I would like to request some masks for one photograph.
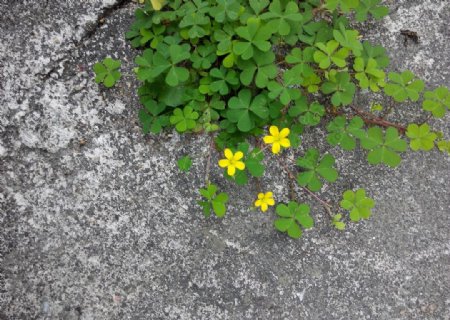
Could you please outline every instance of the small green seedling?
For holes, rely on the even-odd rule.
[[[217,217],[223,217],[226,212],[226,203],[228,200],[228,194],[224,192],[217,194],[217,186],[213,184],[209,184],[206,188],[199,189],[200,194],[207,200],[205,201],[200,201],[196,202],[203,208],[203,210],[205,217],[209,217],[212,210]]]
[[[185,172],[188,172],[192,165],[192,161],[190,157],[189,156],[185,156],[181,158],[177,161],[178,168],[182,171]]]
[[[121,77],[121,73],[118,69],[120,68],[121,64],[121,60],[115,60],[107,56],[102,62],[98,62],[94,65],[93,69],[96,75],[95,79],[96,83],[102,83],[108,88],[113,87],[116,83]]]

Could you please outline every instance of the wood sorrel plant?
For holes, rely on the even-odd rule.
[[[209,171],[223,168],[224,176],[240,185],[247,185],[249,177],[260,178],[265,173],[264,156],[271,151],[291,180],[322,205],[330,217],[331,224],[340,230],[345,229],[345,211],[352,222],[369,218],[375,202],[362,189],[345,191],[339,205],[342,210],[317,196],[324,183],[332,183],[338,179],[338,173],[334,166],[335,158],[330,154],[321,154],[314,147],[287,166],[285,149],[299,147],[304,127],[316,126],[327,120],[328,143],[348,151],[355,149],[358,143],[366,150],[368,163],[397,167],[401,160],[400,154],[410,148],[415,151],[437,149],[450,153],[450,142],[443,139],[442,133],[434,132],[427,123],[397,124],[384,119],[393,107],[386,109],[383,116],[377,115],[381,107],[376,103],[369,113],[352,104],[356,90],[382,91],[396,102],[417,101],[423,96],[422,108],[432,116],[442,118],[450,106],[450,92],[445,86],[425,91],[425,83],[409,71],[384,73],[389,61],[383,47],[362,41],[359,32],[350,27],[349,16],[361,22],[367,19],[380,19],[388,13],[388,8],[380,5],[381,0],[247,0],[177,0],[171,1],[151,0],[135,11],[136,18],[126,36],[134,47],[143,50],[136,60],[136,75],[143,85],[137,90],[143,107],[139,112],[143,132],[158,134],[163,128],[174,127],[179,132],[206,132],[213,138],[212,148],[219,149],[221,160],[216,164],[208,160],[205,187],[198,190],[203,198],[199,203],[207,217],[213,212],[218,218],[225,215],[228,195],[209,180]],[[311,228],[314,224],[308,204],[296,203],[292,187],[288,204],[278,203],[275,208],[277,216],[274,227],[294,238],[301,237],[303,229]],[[274,194],[268,190],[262,190],[255,198],[254,206],[264,211],[275,205]],[[184,156],[178,163],[183,172],[189,170],[192,160]]]

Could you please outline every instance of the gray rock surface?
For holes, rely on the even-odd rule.
[[[207,151],[208,139],[200,136],[181,136],[171,133],[143,138],[137,120],[138,103],[135,92],[137,84],[131,72],[136,53],[123,37],[133,18],[134,2],[113,0],[57,1],[0,0],[0,319],[389,319],[450,319],[450,159],[437,152],[405,154],[405,159],[397,170],[367,165],[364,152],[345,153],[324,143],[324,129],[311,130],[298,153],[313,145],[336,156],[341,176],[337,183],[323,189],[321,195],[328,199],[338,199],[345,188],[364,187],[377,202],[372,220],[350,225],[344,233],[333,230],[322,208],[303,193],[298,196],[312,205],[316,226],[299,241],[290,240],[272,229],[273,212],[263,214],[248,210],[257,192],[254,186],[239,189],[214,174],[213,179],[231,195],[230,214],[223,220],[205,220],[196,204],[196,189],[202,184],[205,159],[199,156],[189,174],[180,174],[175,163],[183,154],[199,155]],[[432,86],[450,85],[450,4],[448,0],[387,0],[392,11],[384,21],[364,24],[364,37],[385,46],[392,59],[392,70],[410,69]],[[106,90],[93,82],[92,64],[108,55],[122,60],[124,77],[114,89]],[[266,190],[273,190],[278,201],[287,201],[287,179],[273,163],[263,181]],[[422,117],[418,105],[400,105],[392,118],[401,123]],[[404,45],[399,29],[412,29],[420,34],[420,43]],[[444,119],[432,123],[437,128],[450,136],[449,113]],[[360,97],[360,104],[367,103],[367,98]]]

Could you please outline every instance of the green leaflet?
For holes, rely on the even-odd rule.
[[[121,78],[121,73],[117,70],[120,68],[121,64],[120,60],[115,60],[109,57],[100,62],[95,63],[93,69],[96,75],[95,80],[98,83],[102,83],[108,88],[114,86],[117,81]]]
[[[421,125],[413,124],[408,125],[407,129],[406,134],[410,139],[410,146],[412,150],[416,151],[421,150],[428,151],[434,148],[434,142],[437,138],[437,134],[430,131],[429,125],[425,123]]]
[[[178,132],[183,132],[194,129],[196,125],[196,121],[200,115],[196,112],[192,110],[194,109],[190,106],[186,106],[182,111],[180,108],[176,108],[173,112],[173,114],[170,118],[170,123],[173,124]]]
[[[356,146],[356,139],[360,139],[364,136],[365,132],[362,128],[364,124],[363,120],[359,117],[352,118],[349,123],[343,116],[338,116],[326,126],[329,133],[327,137],[327,141],[332,145],[339,145],[345,150],[353,150]]]
[[[285,232],[292,238],[296,239],[302,237],[302,232],[301,227],[305,229],[312,228],[314,224],[314,221],[310,215],[310,207],[306,204],[299,204],[296,202],[292,201],[287,204],[288,205],[282,204],[277,205],[276,210],[278,217],[274,222],[274,228],[281,232]]]
[[[405,71],[401,73],[390,72],[388,75],[390,82],[385,86],[384,91],[387,95],[393,97],[396,102],[402,102],[408,99],[408,98],[412,101],[418,101],[420,92],[424,89],[424,82],[415,78],[414,74],[410,71]]]
[[[213,184],[209,184],[205,189],[199,189],[199,192],[205,200],[197,201],[197,202],[203,209],[205,217],[209,217],[212,211],[214,212],[216,216],[220,218],[224,216],[226,212],[226,204],[229,198],[227,193],[224,192],[217,194],[217,186]]]
[[[323,184],[320,178],[321,177],[327,181],[332,182],[336,181],[338,177],[338,172],[333,168],[335,160],[333,156],[329,154],[326,154],[321,158],[318,150],[314,148],[309,148],[304,157],[299,157],[296,163],[299,167],[305,170],[297,175],[297,182],[300,186],[304,186],[313,191],[319,191]]]
[[[344,209],[350,211],[350,219],[355,222],[359,221],[361,219],[367,219],[372,215],[371,209],[374,207],[375,203],[373,199],[366,197],[364,189],[359,189],[355,192],[351,190],[348,190],[343,193],[343,198],[340,203],[340,206]]]
[[[182,171],[185,172],[189,171],[190,168],[192,164],[192,161],[190,157],[189,156],[185,156],[181,158],[177,161],[178,168]]]
[[[450,109],[450,93],[449,89],[443,86],[441,86],[432,91],[426,91],[424,94],[424,100],[422,106],[423,109],[432,113],[434,117],[438,118],[442,118],[445,114],[447,109]]]
[[[370,164],[378,164],[383,163],[391,167],[395,167],[399,165],[401,161],[401,157],[398,153],[406,150],[407,146],[406,141],[402,140],[398,133],[397,129],[390,127],[386,129],[384,137],[381,127],[376,126],[368,129],[366,136],[361,138],[361,146],[369,151],[367,158]]]

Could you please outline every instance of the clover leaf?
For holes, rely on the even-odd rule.
[[[413,124],[408,125],[407,129],[406,134],[410,139],[410,145],[411,149],[415,151],[421,150],[428,151],[434,148],[434,142],[437,137],[437,133],[431,132],[428,124],[425,123],[421,125]]]
[[[325,7],[330,10],[333,11],[339,8],[342,12],[347,13],[352,9],[357,8],[359,4],[359,0],[325,0]]]
[[[450,140],[441,140],[437,142],[437,145],[438,149],[442,152],[446,152],[449,156],[450,154]]]
[[[180,21],[179,26],[181,28],[187,28],[187,34],[189,38],[193,39],[197,38],[201,38],[209,34],[209,27],[210,21],[209,17],[205,15],[199,11],[194,11],[188,13],[184,15],[183,19]]]
[[[356,138],[360,139],[363,137],[365,132],[362,128],[364,124],[363,120],[359,117],[355,117],[350,120],[347,126],[347,120],[342,116],[338,116],[326,126],[329,133],[327,136],[327,140],[330,145],[339,145],[345,150],[353,150],[356,146]]]
[[[181,158],[177,161],[178,168],[182,171],[185,172],[189,171],[190,168],[192,164],[192,161],[190,157],[189,156],[185,156]]]
[[[293,1],[288,1],[283,7],[280,0],[275,0],[270,2],[269,11],[264,13],[260,17],[264,20],[270,20],[268,23],[268,27],[278,33],[279,35],[284,36],[288,35],[291,31],[291,27],[290,23],[293,23],[298,26],[303,18],[302,14],[299,11],[298,5]]]
[[[190,46],[187,44],[180,45],[176,44],[171,44],[170,46],[164,45],[159,46],[157,51],[154,55],[152,49],[147,49],[144,51],[142,56],[138,56],[135,60],[139,67],[137,72],[138,78],[142,81],[146,80],[153,83],[159,75],[166,73],[165,82],[170,86],[174,87],[189,79],[189,71],[185,68],[176,65],[190,58]]]
[[[209,86],[212,92],[217,92],[221,95],[226,95],[230,92],[230,87],[239,85],[239,80],[237,74],[234,70],[227,69],[224,67],[220,67],[220,69],[216,68],[211,69],[210,72],[212,79],[210,86]]]
[[[419,98],[419,94],[424,88],[424,83],[422,80],[416,79],[414,74],[408,70],[401,73],[390,72],[388,75],[390,82],[385,86],[384,91],[387,95],[393,97],[396,102],[402,102],[408,99],[408,98],[412,101],[417,101]]]
[[[210,9],[210,14],[214,17],[216,21],[221,23],[225,21],[225,20],[229,20],[233,21],[238,19],[240,11],[240,5],[239,1],[233,0],[216,0],[216,6]]]
[[[360,56],[362,49],[363,51],[363,47],[359,39],[359,35],[358,31],[354,30],[346,30],[342,22],[339,26],[339,30],[334,30],[333,33],[334,39],[339,42],[340,45],[345,48],[351,49],[354,55],[356,56]]]
[[[213,37],[217,44],[217,49],[216,54],[219,56],[225,56],[222,61],[222,65],[230,69],[234,64],[237,58],[237,56],[233,52],[233,38],[235,34],[235,31],[232,25],[228,24],[225,24],[222,29],[216,30],[215,29]]]
[[[264,153],[258,148],[254,148],[248,155],[246,158],[245,163],[246,168],[250,174],[254,177],[262,177],[264,173],[265,169],[265,167],[261,162],[263,161],[264,157]],[[243,153],[247,154],[246,152]]]
[[[287,232],[290,238],[299,239],[302,235],[302,231],[300,226],[305,229],[313,228],[314,221],[310,215],[310,207],[306,204],[299,204],[296,202],[292,201],[287,204],[279,204],[276,208],[276,212],[279,218],[274,221],[274,226],[278,231],[283,232]]]
[[[245,60],[250,59],[254,54],[254,50],[260,50],[264,52],[269,51],[272,46],[269,40],[273,32],[266,26],[262,26],[260,18],[250,17],[247,21],[247,25],[236,28],[235,31],[236,33],[241,39],[235,42],[233,46],[233,52],[238,56]]]
[[[375,205],[374,200],[368,197],[366,197],[364,189],[359,189],[354,192],[352,190],[348,190],[343,193],[343,198],[340,203],[340,206],[344,209],[350,211],[350,219],[355,222],[356,222],[362,219],[368,219],[372,214],[371,210]]]
[[[192,66],[196,69],[209,69],[215,61],[216,61],[217,57],[215,53],[216,49],[216,47],[210,43],[206,44],[208,45],[198,46],[197,48],[192,54],[190,58],[192,62]]]
[[[220,218],[224,216],[226,212],[226,203],[229,197],[227,193],[223,192],[216,195],[217,191],[217,186],[213,184],[209,184],[206,188],[199,189],[200,194],[207,200],[205,201],[196,201],[203,209],[205,217],[209,217],[211,213],[211,209],[213,210],[216,216]]]
[[[170,118],[170,123],[175,126],[176,130],[179,132],[185,132],[185,131],[194,129],[196,125],[196,121],[194,120],[198,119],[199,115],[197,112],[193,111],[193,108],[190,106],[186,106],[182,111],[180,108],[176,108],[173,112],[173,114]]]
[[[359,82],[360,88],[365,89],[370,88],[373,92],[377,92],[381,89],[379,87],[385,87],[385,73],[381,70],[377,68],[377,63],[375,59],[371,58],[368,59],[366,63],[362,57],[357,57],[354,62],[353,67],[356,72],[355,77]]]
[[[360,4],[355,9],[356,14],[355,15],[356,20],[360,22],[364,21],[368,18],[368,14],[372,15],[375,19],[379,20],[385,16],[389,13],[389,11],[388,7],[384,6],[380,6],[381,0],[360,0]]]
[[[389,64],[389,59],[387,55],[386,54],[386,49],[379,45],[373,46],[369,41],[365,41],[361,44],[363,45],[363,50],[361,56],[364,60],[367,63],[370,58],[373,58],[377,63],[378,67],[382,69],[386,68]]]
[[[317,102],[313,102],[312,104],[308,105],[306,98],[303,96],[296,100],[293,106],[291,106],[288,112],[290,116],[295,117],[299,116],[299,120],[301,124],[306,125],[314,126],[318,124],[325,113],[325,109],[322,105]]]
[[[267,100],[265,95],[261,94],[257,95],[253,100],[251,90],[243,89],[239,92],[237,97],[233,97],[228,101],[228,105],[229,109],[227,113],[227,117],[232,123],[236,123],[239,130],[243,132],[247,132],[251,130],[255,127],[255,120],[260,119],[267,119],[269,115],[269,110],[267,107]]]
[[[155,100],[148,97],[140,99],[144,106],[141,110],[139,110],[138,116],[140,121],[142,125],[142,129],[144,134],[151,132],[156,134],[160,132],[163,128],[169,124],[169,120],[167,116],[162,116],[161,113],[166,109],[166,105],[162,102],[156,102]]]
[[[338,50],[339,44],[336,40],[329,40],[326,44],[322,43],[316,43],[316,46],[321,50],[315,52],[313,56],[316,63],[318,63],[321,69],[328,69],[332,62],[337,66],[342,68],[346,66],[346,59],[349,54],[349,50],[346,48],[342,48]]]
[[[129,31],[125,35],[126,39],[130,41],[133,48],[137,48],[142,46],[141,40],[142,36],[141,34],[141,30],[147,30],[151,28],[153,24],[152,20],[148,18],[147,13],[141,9],[137,9],[135,12],[135,20],[131,26]]]
[[[280,102],[284,105],[288,105],[291,101],[297,99],[301,96],[301,92],[296,88],[292,88],[288,86],[290,85],[285,83],[281,84],[276,81],[270,81],[267,86],[267,87],[269,91],[268,97],[273,100],[279,97]]]
[[[337,214],[332,217],[332,223],[335,228],[341,231],[344,230],[345,230],[346,224],[340,220],[342,219],[342,214]]]
[[[303,51],[298,48],[294,48],[289,55],[286,56],[285,61],[290,64],[295,65],[285,72],[285,75],[288,79],[289,83],[301,84],[304,79],[314,74],[312,67],[308,64],[313,61],[312,57],[314,52],[314,47],[307,47]]]
[[[121,60],[115,60],[107,56],[102,62],[98,62],[94,64],[93,69],[96,75],[95,79],[96,83],[102,83],[108,88],[114,86],[117,81],[121,78],[121,74],[118,70],[121,65]]]
[[[276,77],[278,69],[274,63],[275,59],[275,54],[269,51],[264,53],[260,52],[256,52],[253,57],[253,59],[245,60],[238,62],[238,66],[242,71],[240,75],[240,80],[243,85],[248,86],[252,81],[255,76],[255,83],[258,88],[262,88],[266,87],[270,79],[272,79]]]
[[[402,152],[406,150],[407,146],[407,142],[401,139],[396,128],[390,127],[386,129],[385,135],[383,138],[383,132],[381,128],[377,126],[368,129],[366,136],[361,138],[361,146],[365,149],[370,150],[367,157],[369,164],[376,164],[383,163],[391,167],[395,167],[399,165],[401,161],[401,157],[397,153]]]
[[[256,15],[257,15],[270,4],[269,0],[249,0],[250,7],[251,7]]]
[[[449,89],[443,86],[441,86],[432,91],[426,91],[424,94],[424,100],[422,106],[424,110],[432,112],[433,116],[437,118],[441,118],[445,115],[446,109],[450,109],[450,93]]]
[[[329,94],[333,93],[331,101],[334,106],[343,106],[348,105],[352,102],[353,98],[356,88],[354,84],[350,80],[350,76],[348,72],[340,72],[335,75],[330,75],[329,80],[323,83],[321,87],[321,91],[325,94]]]
[[[155,49],[158,45],[163,39],[164,38],[163,34],[165,30],[165,26],[161,25],[156,25],[151,28],[152,29],[141,28],[140,31],[140,43],[141,45],[145,45],[146,43],[150,42],[150,47]]]
[[[302,29],[303,27],[303,32],[299,32],[298,37],[301,41],[312,46],[313,45],[320,42],[325,43],[333,38],[332,31],[327,22],[323,20],[318,21],[312,21],[303,24]],[[307,21],[306,17],[304,20]],[[312,16],[312,12],[311,15]]]
[[[338,177],[338,173],[333,167],[335,160],[333,156],[329,154],[326,154],[321,158],[318,150],[314,148],[309,148],[304,157],[298,157],[296,164],[300,167],[306,171],[300,173],[297,177],[297,181],[300,186],[306,186],[312,191],[319,191],[323,184],[319,178],[320,176],[327,181],[332,182],[336,181]]]

